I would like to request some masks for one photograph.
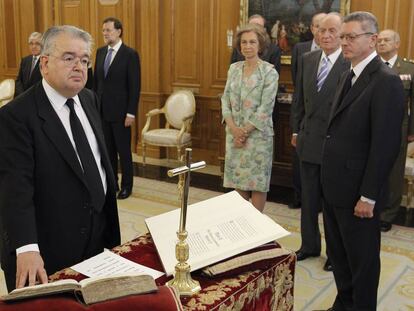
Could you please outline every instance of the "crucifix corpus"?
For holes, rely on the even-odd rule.
[[[175,252],[178,262],[175,267],[175,273],[174,278],[167,283],[168,285],[173,287],[178,290],[180,296],[192,296],[201,290],[199,282],[192,279],[190,272],[190,265],[186,262],[189,258],[189,247],[186,239],[188,234],[186,230],[187,207],[190,179],[190,172],[206,167],[206,163],[203,161],[191,164],[191,158],[192,148],[186,148],[185,161],[186,165],[178,168],[169,170],[168,173],[168,177],[179,176],[179,181],[178,186],[180,195],[181,209],[179,227],[177,234],[178,239]]]

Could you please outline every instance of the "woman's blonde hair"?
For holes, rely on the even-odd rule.
[[[258,39],[259,45],[259,55],[263,54],[264,50],[268,47],[269,43],[269,38],[266,32],[265,28],[260,25],[256,24],[246,24],[240,28],[236,34],[234,44],[235,48],[241,53],[241,38],[244,33],[253,32],[255,33]]]

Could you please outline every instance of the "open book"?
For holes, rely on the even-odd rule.
[[[72,279],[59,280],[51,283],[32,286],[16,289],[1,298],[4,301],[14,301],[24,299],[44,296],[63,293],[74,293],[78,300],[86,304],[93,304],[99,302],[131,295],[149,293],[157,291],[157,287],[153,278],[148,275],[120,275],[116,276],[91,278],[85,279],[79,282]]]
[[[189,263],[192,271],[199,269],[275,240],[291,234],[272,220],[272,219],[258,211],[252,204],[241,197],[235,190],[228,193],[188,206],[187,217],[187,225],[189,252]],[[175,247],[177,239],[176,233],[179,226],[180,210],[178,209],[160,215],[148,218],[145,221],[153,239],[167,275],[174,274],[176,262]]]

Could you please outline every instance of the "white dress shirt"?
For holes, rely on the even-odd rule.
[[[398,55],[397,53],[396,55],[395,55],[388,60],[386,60],[381,57],[381,59],[384,63],[388,62],[390,64],[388,65],[391,69],[393,67],[397,59]]]

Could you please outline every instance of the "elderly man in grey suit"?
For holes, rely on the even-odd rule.
[[[322,20],[319,26],[319,41],[322,50],[318,50],[306,53],[302,57],[299,63],[298,81],[296,85],[297,97],[292,106],[292,145],[296,147],[300,161],[302,192],[301,230],[302,244],[296,255],[299,261],[311,257],[319,256],[321,251],[321,237],[318,222],[318,214],[322,204],[322,195],[320,181],[320,167],[322,159],[323,144],[326,133],[330,109],[338,82],[342,73],[349,67],[349,62],[345,61],[342,55],[339,34],[343,18],[337,13],[329,13]],[[324,266],[324,270],[331,271],[332,267],[328,259]]]

